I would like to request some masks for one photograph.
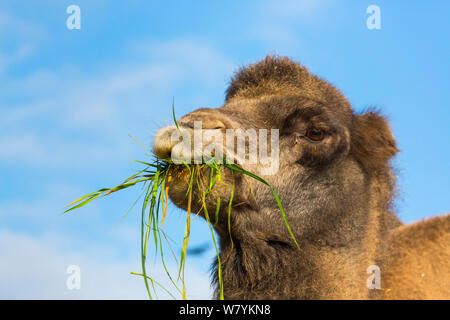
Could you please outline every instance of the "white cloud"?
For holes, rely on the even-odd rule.
[[[0,225],[7,225],[10,223],[21,221],[22,225],[28,223],[40,229],[44,225],[48,225],[57,221],[61,223],[62,219],[57,220],[62,212],[64,207],[76,196],[82,194],[83,191],[66,182],[52,181],[49,179],[44,182],[40,181],[29,182],[28,186],[22,186],[23,192],[7,199],[3,198],[0,202]],[[92,222],[95,212],[93,214],[84,216],[80,216],[88,219]],[[30,192],[30,190],[35,190],[38,189],[37,193]]]
[[[290,55],[300,48],[305,49],[305,43],[302,35],[298,31],[299,26],[306,25],[311,28],[314,28],[325,21],[321,14],[325,16],[329,13],[326,9],[335,1],[331,0],[289,0],[279,1],[271,0],[263,3],[260,7],[256,8],[254,18],[251,25],[248,29],[249,37],[258,39],[272,50],[276,50],[276,53],[286,54]]]
[[[1,82],[0,100],[2,112],[0,119],[0,162],[6,168],[31,168],[42,181],[37,181],[36,177],[21,180],[14,185],[14,199],[3,198],[0,210],[0,225],[33,231],[33,236],[21,234],[6,230],[0,230],[0,298],[78,298],[146,298],[143,280],[137,276],[128,275],[130,271],[140,271],[138,255],[132,262],[128,258],[121,260],[117,257],[126,251],[124,242],[136,251],[136,227],[122,226],[108,238],[109,245],[94,236],[108,231],[118,222],[99,207],[91,206],[98,214],[89,213],[72,225],[68,222],[55,221],[65,203],[81,193],[73,184],[72,176],[92,182],[97,176],[91,173],[101,167],[108,166],[108,172],[123,169],[124,161],[147,152],[128,138],[128,132],[149,143],[151,128],[159,118],[170,117],[170,104],[178,86],[194,83],[203,87],[196,94],[202,97],[211,88],[219,88],[223,93],[223,86],[235,65],[231,61],[208,45],[194,41],[179,39],[160,43],[143,41],[140,47],[147,48],[147,52],[130,50],[124,59],[101,64],[90,70],[83,70],[71,65],[56,69],[37,69],[25,76]],[[188,298],[209,298],[209,276],[190,266],[186,270]],[[82,290],[70,291],[65,287],[66,269],[69,264],[80,265],[82,272]],[[151,274],[157,279],[168,279],[159,265]],[[167,105],[167,115],[160,111],[162,105]],[[163,285],[170,287],[169,281],[164,280]],[[84,233],[88,235],[88,240],[83,238]],[[27,183],[23,187],[17,183]]]
[[[3,162],[18,163],[24,164],[34,168],[45,169],[67,168],[76,169],[87,167],[91,164],[93,168],[98,168],[100,163],[109,159],[109,164],[117,163],[119,161],[123,161],[126,154],[132,154],[133,146],[129,143],[124,142],[125,139],[113,141],[110,145],[105,141],[100,141],[94,138],[88,144],[84,140],[73,138],[66,138],[62,135],[53,134],[49,135],[43,134],[39,134],[30,130],[24,130],[24,132],[13,132],[0,138],[0,157]]]
[[[22,37],[26,37],[36,39],[42,39],[45,37],[46,33],[42,26],[29,20],[25,20],[18,17],[8,12],[0,11],[0,40],[6,35],[10,36],[11,34]]]
[[[12,52],[10,53],[1,52],[0,50],[0,77],[6,70],[6,69],[22,61],[31,55],[33,51],[33,46],[30,44],[23,44],[19,46]]]
[[[57,249],[56,245],[45,240],[5,230],[0,230],[0,299],[148,299],[143,280],[138,276],[130,275],[131,271],[140,273],[140,263],[137,258],[136,261],[123,261],[111,260],[100,251],[87,254],[80,252]],[[187,280],[187,293],[189,299],[211,299],[211,294],[208,276],[200,273],[193,267],[188,267],[186,273],[190,276]],[[66,272],[68,265],[78,265],[81,269],[81,290],[69,290],[65,284],[69,275]],[[167,278],[161,265],[150,270],[151,276],[158,280]],[[171,299],[169,295],[160,289],[158,297],[162,299]],[[160,280],[167,289],[171,288],[169,280]],[[175,275],[175,266],[170,266],[171,272]],[[175,289],[171,289],[171,293],[175,293]],[[55,240],[54,236],[51,240]]]
[[[136,135],[145,132],[147,138],[148,123],[142,123],[143,116],[152,117],[152,122],[162,115],[156,111],[162,103],[161,98],[167,97],[165,104],[169,115],[171,98],[178,85],[191,81],[196,81],[207,86],[222,86],[225,81],[217,80],[217,74],[230,74],[234,65],[228,59],[212,48],[204,44],[182,39],[159,43],[144,42],[132,48],[127,59],[101,66],[87,73],[73,72],[72,68],[60,70],[39,70],[22,79],[5,83],[4,95],[28,97],[28,101],[14,106],[9,105],[0,119],[0,158],[4,161],[12,161],[29,165],[86,167],[88,163],[107,161],[113,156],[118,159],[119,155],[130,157],[135,147],[127,136],[128,132]]]
[[[41,26],[31,21],[22,19],[7,12],[0,11],[0,80],[8,68],[9,68],[20,63],[32,55],[35,49],[35,44],[45,38],[45,32]],[[1,47],[6,46],[8,50]]]
[[[170,66],[170,70],[180,78],[179,80],[188,78],[197,80],[201,80],[207,83],[215,82],[219,85],[223,84],[218,75],[224,74],[228,77],[236,67],[236,63],[216,50],[212,47],[203,43],[187,39],[176,39],[161,43],[157,43],[141,42],[132,44],[130,50],[131,53],[139,56],[148,55],[154,56],[159,61],[164,61],[165,67]]]

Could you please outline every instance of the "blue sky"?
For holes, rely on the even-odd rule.
[[[121,1],[1,1],[0,9],[0,298],[146,298],[143,280],[130,275],[129,271],[139,271],[139,211],[134,211],[118,226],[119,221],[138,195],[138,190],[128,190],[101,200],[70,215],[60,215],[64,206],[75,198],[104,186],[113,186],[140,168],[128,159],[143,159],[146,150],[129,138],[130,134],[149,144],[158,129],[171,123],[171,103],[174,96],[177,115],[181,115],[200,107],[221,106],[230,76],[238,67],[260,59],[270,52],[291,57],[341,89],[356,110],[378,105],[389,118],[401,152],[394,161],[398,178],[399,197],[396,202],[397,213],[404,222],[411,222],[450,211],[449,127],[450,21],[445,17],[450,7],[449,1],[337,1],[329,0],[307,1]],[[211,247],[204,255],[188,257],[188,298],[210,298],[209,266],[215,254]],[[170,207],[167,232],[179,245],[185,217],[180,210]],[[209,243],[209,232],[199,218],[193,223],[191,246]],[[66,29],[67,8],[71,3],[81,7],[81,30]],[[66,268],[73,263],[81,267],[81,290],[68,290]],[[381,8],[381,30],[368,30],[366,8],[373,3]],[[155,259],[151,273],[163,279],[161,267]]]

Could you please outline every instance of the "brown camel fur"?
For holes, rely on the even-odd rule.
[[[222,204],[216,229],[220,242],[224,295],[226,299],[450,299],[450,214],[409,225],[402,224],[392,210],[392,203],[395,193],[395,177],[389,161],[398,151],[386,119],[373,109],[359,114],[353,111],[349,102],[335,87],[313,75],[304,67],[285,57],[269,56],[259,62],[241,69],[235,74],[227,91],[225,104],[218,109],[202,108],[188,114],[179,120],[179,126],[192,131],[194,121],[201,120],[204,128],[223,132],[227,129],[279,129],[279,171],[275,174],[262,176],[279,193],[288,220],[299,246],[295,245],[283,221],[279,209],[269,188],[240,174],[234,174],[236,187],[228,231],[227,206]],[[182,165],[173,167],[169,193],[172,200],[179,208],[187,209],[186,193],[189,177],[187,169]],[[176,127],[166,127],[155,136],[154,153],[161,158],[169,156],[174,144],[167,139]],[[230,199],[230,188],[215,188],[207,200],[208,212],[215,212],[218,195],[224,204]],[[368,289],[368,266],[377,265],[381,273],[381,288]],[[193,213],[201,210],[199,186],[194,192],[192,206]],[[232,184],[232,175],[229,169],[222,168],[224,183]],[[244,169],[258,174],[259,165],[243,165]],[[214,283],[218,297],[217,262],[213,268]],[[209,177],[207,167],[204,176]]]

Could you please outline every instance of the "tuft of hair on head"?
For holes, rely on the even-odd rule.
[[[301,96],[329,106],[339,106],[339,113],[351,115],[351,107],[347,100],[337,88],[320,78],[310,73],[307,68],[285,56],[268,55],[262,60],[254,64],[251,64],[238,70],[231,79],[231,83],[226,91],[226,103],[233,99],[244,98],[255,98],[272,94]]]
[[[302,82],[310,76],[309,72],[306,68],[286,57],[268,54],[264,59],[258,62],[239,69],[232,77],[230,85],[226,91],[226,102],[237,95],[250,95],[259,89],[267,90],[270,87],[279,87],[285,85],[300,87]]]

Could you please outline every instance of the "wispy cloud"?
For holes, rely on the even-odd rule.
[[[33,46],[30,44],[22,44],[16,48],[11,52],[8,53],[0,51],[0,78],[2,75],[6,70],[8,68],[18,63],[19,63],[31,55],[33,50]]]
[[[30,21],[22,19],[8,12],[0,11],[0,81],[8,69],[20,63],[32,55],[35,49],[35,44],[45,39],[46,32],[40,25]]]
[[[44,39],[46,34],[45,29],[41,25],[31,21],[19,17],[15,15],[10,12],[2,11],[0,9],[0,39],[9,38],[11,34],[25,38],[32,38],[36,40]]]
[[[0,282],[0,299],[148,299],[143,280],[138,276],[131,275],[130,272],[140,272],[139,261],[131,261],[111,260],[100,251],[87,254],[70,250],[59,250],[53,245],[44,240],[32,237],[27,235],[6,230],[0,230]],[[188,265],[187,294],[190,299],[211,299],[211,294],[208,277],[192,267]],[[66,271],[69,265],[78,265],[81,270],[81,285],[80,290],[69,290],[65,284],[69,275]],[[161,281],[167,289],[171,288],[170,281],[166,280],[165,271],[158,266],[151,270],[152,277]],[[158,299],[172,299],[169,295],[162,290],[158,290]],[[176,266],[170,266],[171,271],[175,274]],[[171,289],[171,293],[175,293],[175,289]]]
[[[161,98],[165,97],[168,113],[171,96],[179,85],[191,81],[207,87],[218,85],[217,74],[230,74],[233,67],[231,61],[207,45],[187,40],[181,39],[161,43],[145,42],[131,47],[128,58],[100,66],[97,73],[90,70],[85,74],[70,70],[39,70],[21,79],[5,84],[6,92],[3,100],[14,100],[16,96],[26,97],[28,101],[6,106],[6,115],[0,118],[0,158],[4,161],[11,161],[28,165],[51,166],[87,166],[86,161],[99,162],[108,160],[112,154],[131,154],[132,144],[127,140],[127,133],[142,134],[142,129],[149,130],[143,123],[135,125],[136,120],[150,113],[155,114],[156,105],[164,103]],[[138,132],[129,132],[132,129],[141,128]],[[48,124],[44,128],[38,123]]]
[[[290,55],[297,50],[305,47],[305,41],[304,36],[298,32],[300,26],[305,25],[309,27],[315,28],[324,22],[328,13],[325,9],[335,1],[331,0],[318,0],[314,1],[304,0],[288,0],[280,1],[270,0],[262,3],[261,6],[255,9],[255,14],[248,32],[251,38],[258,39],[264,44],[272,50],[284,53],[290,53]]]
[[[69,217],[58,216],[64,205],[77,196],[92,190],[83,188],[87,185],[102,183],[94,173],[101,169],[109,175],[113,172],[122,172],[126,161],[136,154],[143,155],[146,151],[129,139],[128,132],[149,143],[151,131],[159,119],[170,118],[170,104],[174,93],[182,91],[192,101],[217,87],[221,92],[226,79],[221,74],[229,76],[235,65],[229,59],[206,43],[185,39],[176,39],[160,42],[141,40],[129,45],[121,59],[100,63],[94,69],[84,70],[83,66],[69,65],[52,68],[36,66],[23,75],[0,80],[3,89],[0,93],[0,161],[3,170],[11,169],[32,172],[33,176],[14,180],[10,185],[17,190],[12,197],[0,196],[0,223],[4,229],[0,231],[0,261],[8,261],[0,264],[0,298],[64,298],[146,298],[143,282],[138,276],[129,275],[130,271],[140,271],[138,255],[129,253],[137,250],[138,225],[123,224],[116,230],[112,230],[125,212],[118,212],[114,217],[102,207],[90,206],[87,213]],[[191,266],[186,271],[189,298],[210,298],[209,276]],[[82,290],[70,291],[65,287],[66,269],[69,264],[81,265],[83,275]],[[167,279],[160,263],[155,263],[151,273],[156,279]],[[196,94],[182,88],[187,84],[201,87]],[[161,105],[167,105],[167,112],[161,112]],[[175,264],[168,266],[175,275]],[[170,282],[163,280],[163,285],[170,287]],[[27,233],[19,233],[13,230],[27,230]],[[130,202],[122,207],[126,211]],[[169,298],[161,291],[161,297]]]

